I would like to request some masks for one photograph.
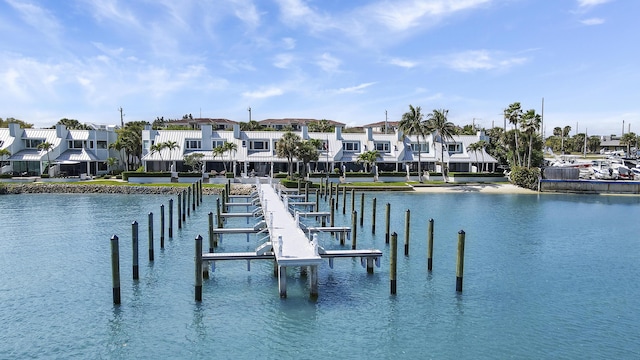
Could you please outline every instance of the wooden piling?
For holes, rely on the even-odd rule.
[[[309,202],[309,182],[305,181],[305,202]]]
[[[360,227],[362,227],[364,222],[364,192],[361,193],[360,202]]]
[[[195,183],[192,183],[190,187],[190,188],[192,192],[192,211],[194,211],[195,213],[197,199],[196,188]]]
[[[201,302],[202,300],[203,273],[202,252],[202,238],[199,234],[195,239],[195,301]]]
[[[223,192],[221,198],[221,212],[226,212],[226,205],[228,198],[227,199],[228,194],[226,190],[224,191]]]
[[[203,200],[203,182],[201,179],[199,183],[200,189],[199,193],[200,197],[200,204],[202,204]]]
[[[390,236],[390,203],[387,203],[386,206],[386,222],[385,229],[386,227],[385,234],[385,243],[388,244],[389,244]]]
[[[187,188],[187,216],[190,217],[191,211],[192,190],[192,187],[190,186],[188,187]]]
[[[110,240],[111,240],[111,252],[112,274],[112,284],[113,304],[121,304],[120,280],[119,259],[119,241],[117,236],[113,235]]]
[[[132,224],[132,263],[133,267],[132,271],[134,280],[139,280],[139,252],[138,247],[139,249],[138,242],[138,224],[136,220]]]
[[[332,197],[331,200],[330,220],[330,227],[334,227],[335,221],[335,211],[334,207],[336,200],[336,199]]]
[[[214,246],[213,219],[213,213],[209,211],[208,216],[208,223],[209,243],[209,253],[213,253],[214,251]]]
[[[340,198],[340,191],[339,184],[336,184],[335,189],[335,199],[336,197],[335,209],[338,210]]]
[[[342,207],[342,211],[343,215],[346,214],[346,186],[343,186],[342,197],[343,195]]]
[[[178,193],[177,205],[178,215],[178,228],[181,229],[182,227],[182,206],[181,208],[182,200],[182,194],[180,193]]]
[[[456,278],[456,292],[462,292],[463,280],[464,259],[465,237],[465,233],[462,229],[458,233],[458,242],[457,255]]]
[[[173,238],[173,199],[169,199],[169,218],[168,235],[170,239]]]
[[[372,234],[375,234],[376,224],[376,212],[377,202],[377,198],[374,197],[372,201]]]
[[[153,213],[149,211],[148,218],[148,237],[149,257],[149,261],[154,261],[154,249],[153,228]]]
[[[165,232],[165,217],[164,206],[163,203],[160,207],[160,248],[164,250]]]
[[[351,211],[355,211],[355,189],[351,189],[350,195],[351,197]]]
[[[187,194],[187,193],[185,189],[183,189],[182,194],[182,222],[186,222],[186,206],[187,198],[186,200]]]
[[[316,189],[315,194],[315,212],[319,212],[319,208],[320,194],[320,190],[318,189]],[[317,216],[316,219],[317,221]]]
[[[410,210],[408,209],[406,210],[405,221],[405,229],[404,250],[404,255],[407,256],[409,255],[409,251],[410,231]]]
[[[394,232],[391,236],[390,253],[390,294],[395,295],[397,291],[397,233]]]
[[[351,246],[352,250],[356,250],[357,238],[357,211],[353,210],[355,211],[352,211],[352,225],[351,232],[352,232],[351,236],[352,240],[352,244]]]
[[[433,249],[433,240],[434,224],[434,220],[432,217],[430,220],[429,218],[428,229],[428,243],[427,264],[427,269],[428,271],[432,271]]]
[[[218,228],[222,228],[223,226],[223,222],[221,214],[221,204],[220,206],[221,199],[219,196],[216,200],[217,219],[217,226]]]

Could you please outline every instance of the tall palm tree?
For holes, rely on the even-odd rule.
[[[541,124],[541,115],[536,114],[535,110],[531,109],[524,113],[522,117],[521,127],[525,133],[529,135],[528,160],[527,164],[527,168],[531,168],[531,159],[532,155],[534,138],[535,134],[539,131]]]
[[[52,144],[48,142],[43,142],[39,144],[38,143],[37,149],[43,151],[45,151],[47,156],[47,168],[49,168],[51,163],[50,162],[50,152],[53,148],[53,144]]]
[[[479,144],[477,142],[469,144],[466,148],[466,151],[469,152],[473,152],[475,156],[477,165],[479,165],[478,156],[477,151],[478,153],[479,148]]]
[[[480,140],[477,142],[476,143],[478,147],[478,150],[476,150],[480,152],[482,158],[482,162],[481,171],[484,171],[485,163],[484,157],[485,149],[487,145],[487,142],[484,140]]]
[[[440,139],[441,147],[441,161],[443,176],[445,176],[444,152],[444,148],[446,145],[448,140],[453,140],[453,136],[455,132],[455,126],[453,123],[449,122],[447,118],[448,114],[448,110],[442,109],[434,109],[428,116],[427,124],[427,128],[431,131],[435,133]]]
[[[403,114],[400,122],[399,123],[399,129],[406,135],[417,135],[418,159],[418,178],[420,183],[422,183],[421,160],[421,147],[420,138],[426,139],[426,135],[428,131],[424,121],[424,115],[422,114],[420,106],[414,107],[409,104],[409,111]]]
[[[118,163],[118,159],[113,157],[109,157],[107,160],[107,165],[110,173],[113,174],[113,167],[115,167]]]
[[[235,153],[237,152],[237,144],[232,142],[229,142],[225,141],[225,142],[222,147],[223,147],[224,151],[229,153],[229,162],[230,168],[228,169],[232,170],[232,163],[231,165],[232,159],[232,152]]]
[[[164,148],[168,149],[170,152],[176,149],[178,149],[181,147],[176,143],[178,142],[172,141],[167,141],[165,142],[164,143]]]
[[[150,154],[158,153],[158,156],[159,154],[161,160],[160,163],[160,171],[162,171],[162,165],[163,161],[162,154],[162,150],[164,149],[165,145],[164,143],[156,143],[150,147]]]
[[[109,144],[109,149],[113,149],[117,151],[120,159],[120,163],[124,165],[126,170],[126,163],[123,152],[124,147],[123,143],[119,138],[116,142]]]
[[[225,150],[223,146],[217,146],[217,147],[213,149],[213,158],[215,158],[219,156],[222,158],[225,152]],[[226,173],[226,163],[223,161],[222,160],[225,171]]]
[[[299,142],[295,154],[295,156],[303,162],[303,166],[302,177],[306,177],[307,165],[312,161],[317,161],[319,158],[318,145],[314,138],[309,140]]]
[[[296,154],[296,150],[301,139],[298,135],[290,131],[286,131],[283,135],[276,143],[276,156],[283,158],[287,158],[288,164],[288,178],[291,179],[293,178],[293,160]]]
[[[368,172],[368,165],[371,165],[371,171],[374,168],[378,158],[380,157],[380,152],[377,150],[369,150],[371,151],[362,152],[357,158],[357,162],[362,163],[364,163],[365,167],[365,172]]]
[[[635,133],[631,132],[628,132],[623,135],[622,136],[620,140],[620,144],[628,146],[627,147],[627,156],[630,156],[630,147],[636,145],[637,139],[637,137]]]
[[[517,162],[517,166],[521,166],[521,162],[518,141],[518,126],[521,120],[522,114],[521,104],[519,102],[515,102],[510,104],[508,108],[504,110],[504,115],[505,119],[507,119],[510,124],[514,125],[515,133],[515,151]]]
[[[571,126],[565,126],[562,130],[562,152],[564,155],[564,140],[569,134],[571,130]]]

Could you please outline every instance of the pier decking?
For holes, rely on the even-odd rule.
[[[378,266],[382,252],[378,250],[324,250],[318,243],[316,233],[322,232],[340,233],[342,237],[350,233],[351,228],[336,226],[329,227],[305,226],[299,222],[301,213],[292,214],[292,204],[308,206],[316,202],[289,201],[289,199],[301,199],[307,195],[291,194],[291,191],[281,191],[280,195],[272,185],[263,184],[257,184],[257,192],[250,196],[245,196],[250,202],[230,202],[226,204],[229,208],[239,206],[256,207],[255,212],[239,213],[219,213],[220,218],[245,217],[256,217],[256,211],[260,212],[262,224],[262,229],[257,225],[252,228],[222,228],[210,229],[215,237],[224,234],[255,233],[268,232],[268,241],[259,246],[255,252],[212,253],[196,254],[196,263],[212,264],[212,270],[215,270],[215,261],[234,260],[247,260],[247,269],[250,269],[250,260],[273,260],[277,271],[280,297],[286,297],[286,267],[301,267],[309,269],[312,296],[318,296],[318,284],[317,267],[327,258],[332,269],[334,258],[359,257],[363,266],[367,268],[368,273],[372,273],[374,263]],[[327,217],[327,213],[315,211],[302,214],[309,216]],[[234,200],[241,197],[235,195]]]

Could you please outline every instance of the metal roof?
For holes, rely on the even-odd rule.
[[[66,163],[79,162],[100,161],[96,156],[89,152],[84,149],[71,149],[64,152],[54,160],[55,163]]]
[[[40,161],[44,158],[46,158],[46,152],[40,150],[34,149],[26,149],[18,152],[12,155],[8,160],[11,161]]]

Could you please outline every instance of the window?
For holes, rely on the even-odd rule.
[[[94,147],[94,141],[92,140],[90,141],[89,142],[89,147],[87,148],[93,149]]]
[[[451,153],[460,153],[461,151],[461,145],[460,143],[457,143],[453,144],[447,144],[447,151]]]
[[[260,151],[264,150],[267,151],[270,149],[268,140],[254,140],[249,142],[249,150],[256,150]]]
[[[79,140],[69,140],[68,143],[68,148],[71,149],[82,149],[83,147],[83,141]]]
[[[226,140],[212,140],[212,148],[214,149],[218,147],[222,147],[224,145],[225,141]]]
[[[145,150],[149,150],[150,146],[150,141],[148,140],[143,140],[143,149]]]
[[[186,149],[200,149],[201,147],[201,140],[186,140]]]
[[[388,142],[374,142],[374,150],[375,150],[382,153],[388,153],[390,150],[390,143]]]
[[[356,141],[346,141],[342,143],[343,151],[354,152],[358,152],[360,148],[360,143]]]
[[[107,141],[102,141],[98,140],[97,143],[97,148],[100,149],[107,149],[108,147]]]
[[[26,148],[35,149],[42,143],[45,141],[42,139],[25,139],[25,146]]]
[[[429,153],[429,143],[427,142],[423,143],[420,143],[420,144],[419,148],[417,143],[412,143],[410,144],[411,150],[412,152],[416,152],[417,153],[419,149],[421,153]]]

